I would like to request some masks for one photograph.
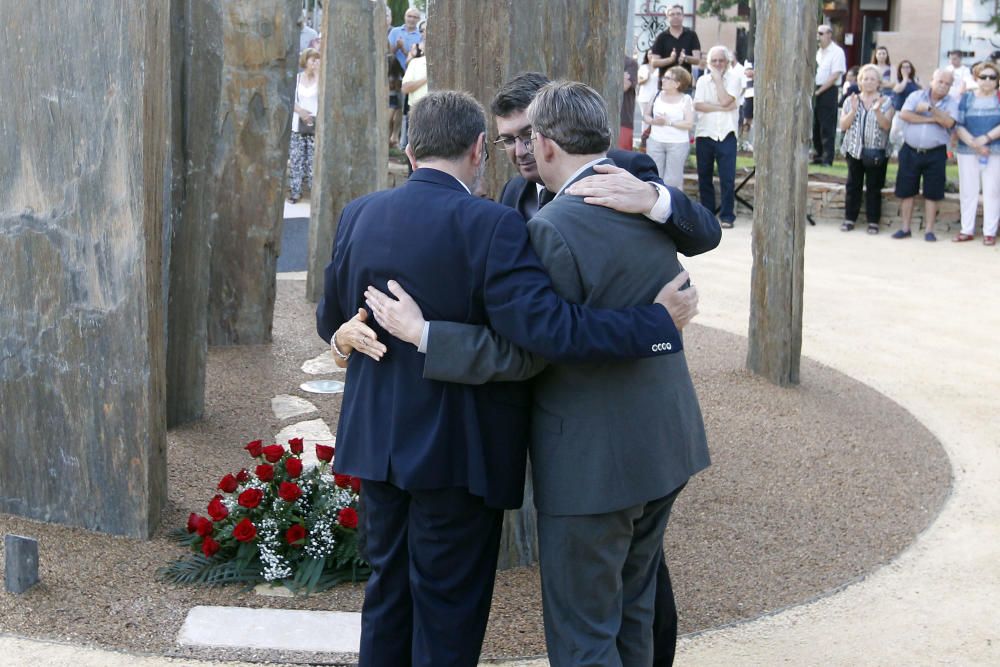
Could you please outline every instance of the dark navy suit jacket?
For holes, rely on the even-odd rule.
[[[663,229],[673,241],[678,251],[687,256],[693,256],[714,249],[721,240],[721,227],[713,214],[699,203],[691,201],[683,192],[670,186],[666,186],[671,196],[672,213]],[[647,154],[611,148],[606,155],[618,166],[628,171],[641,180],[663,184],[653,160]],[[536,185],[518,175],[506,182],[500,196],[500,203],[516,209],[527,218],[530,210],[527,206],[530,197],[532,201],[536,198]]]
[[[336,329],[363,305],[363,292],[368,284],[387,292],[386,280],[396,278],[421,307],[425,318],[487,325],[511,342],[554,361],[654,356],[682,349],[681,338],[665,309],[655,304],[615,311],[586,309],[559,299],[530,242],[523,218],[513,209],[469,194],[454,177],[434,169],[418,169],[404,185],[360,198],[345,206],[338,226],[332,260],[325,272],[325,294],[316,311],[319,335],[328,342]],[[527,383],[491,383],[478,387],[422,379],[424,355],[370,322],[389,350],[379,363],[358,353],[350,361],[337,436],[336,470],[365,479],[388,481],[406,490],[464,487],[493,507],[516,508],[522,504],[530,404]]]

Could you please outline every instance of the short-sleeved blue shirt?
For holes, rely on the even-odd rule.
[[[949,144],[951,131],[936,123],[907,123],[903,134],[905,143],[916,149],[929,149]],[[955,97],[947,95],[935,104],[932,103],[930,90],[920,90],[910,94],[903,106],[902,110],[917,113],[915,109],[922,102],[928,103],[945,112],[953,118],[957,118],[958,110],[958,101]],[[929,111],[918,115],[930,116]]]
[[[998,125],[1000,125],[1000,99],[996,94],[984,97],[977,96],[973,90],[963,94],[960,100],[956,119],[957,125],[962,126],[974,137],[985,135]],[[970,154],[977,152],[972,148],[960,140],[957,145],[957,153]],[[992,154],[1000,154],[1000,139],[991,141],[988,145]]]
[[[402,38],[404,43],[404,51],[395,50],[395,55],[400,64],[405,70],[406,66],[406,55],[414,45],[422,41],[421,35],[419,29],[415,27],[412,33],[408,31],[405,24],[392,28],[388,35],[388,42],[391,48],[395,48],[396,43],[399,38]]]

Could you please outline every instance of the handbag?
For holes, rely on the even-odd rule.
[[[297,133],[302,136],[313,136],[315,133],[315,116],[310,116],[311,122],[306,122],[299,116],[298,128]],[[298,106],[298,91],[301,75],[298,75],[296,80],[295,103]]]
[[[862,142],[861,159],[862,163],[865,168],[873,168],[882,166],[886,160],[886,151],[882,148],[867,148],[863,146],[866,130],[867,121],[870,113],[866,110],[862,132]]]

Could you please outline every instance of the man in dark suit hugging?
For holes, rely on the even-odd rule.
[[[546,639],[550,663],[555,666],[596,665],[649,665],[654,659],[654,602],[664,531],[672,504],[689,477],[707,466],[709,459],[701,413],[683,353],[643,360],[551,364],[534,379],[530,448],[538,529]],[[526,110],[530,135],[517,140],[535,159],[535,168],[554,198],[527,223],[531,242],[552,278],[556,291],[569,301],[597,308],[619,308],[648,302],[663,281],[683,275],[672,238],[642,217],[593,206],[570,194],[571,185],[592,176],[599,165],[611,163],[605,155],[610,143],[606,105],[596,91],[578,82],[554,82],[542,88]],[[398,303],[370,289],[365,294],[379,324],[425,353],[424,378],[473,384],[530,377],[545,364],[472,323],[426,322],[404,291],[392,284]]]

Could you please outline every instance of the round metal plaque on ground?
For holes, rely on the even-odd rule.
[[[333,380],[313,380],[301,384],[300,388],[305,391],[313,393],[328,394],[342,393],[344,389],[344,382]]]

